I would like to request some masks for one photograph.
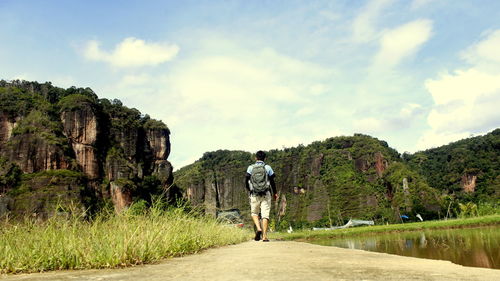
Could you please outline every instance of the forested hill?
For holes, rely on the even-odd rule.
[[[266,162],[272,166],[276,173],[277,188],[280,194],[278,206],[273,212],[277,227],[287,227],[290,223],[297,227],[308,225],[326,226],[345,223],[349,218],[373,219],[379,222],[396,221],[402,213],[414,216],[418,213],[429,218],[438,216],[440,211],[440,192],[428,185],[423,176],[413,170],[399,157],[399,153],[388,146],[386,142],[364,135],[358,134],[350,137],[337,137],[312,143],[312,145],[268,151]],[[239,151],[218,151],[206,153],[195,163],[181,169],[175,173],[176,182],[193,204],[202,206],[207,212],[212,214],[221,209],[237,208],[248,215],[248,200],[244,185],[244,172],[253,159],[251,153]]]
[[[276,227],[301,226],[340,224],[350,218],[373,219],[378,222],[391,221],[400,221],[400,215],[405,214],[414,220],[417,213],[428,219],[460,215],[460,203],[469,202],[499,204],[499,172],[500,138],[498,129],[486,135],[463,140],[438,148],[412,154],[400,154],[384,142],[366,135],[336,137],[304,146],[268,151],[267,163],[273,167],[277,175],[277,185],[280,196],[276,209],[272,210]],[[193,204],[201,206],[209,213],[215,214],[217,210],[238,208],[248,216],[247,194],[244,188],[244,173],[248,165],[254,161],[250,152],[221,150],[205,153],[201,159],[175,172],[176,182]]]
[[[484,202],[499,200],[500,196],[500,129],[497,129],[485,135],[473,137],[454,142],[447,145],[413,154],[403,154],[404,159],[412,169],[423,175],[428,183],[432,186],[463,201]]]
[[[48,83],[17,81],[8,82],[1,80],[0,85],[0,216],[7,214],[21,216],[27,214],[44,217],[49,216],[55,212],[64,213],[71,211],[85,212],[109,204],[120,210],[127,207],[135,200],[150,200],[152,194],[161,194],[172,181],[172,167],[167,160],[170,151],[169,130],[163,122],[155,120],[133,108],[126,107],[118,100],[101,99],[89,88],[79,88],[73,87],[66,89],[55,87]]]

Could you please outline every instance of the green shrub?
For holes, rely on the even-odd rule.
[[[74,94],[66,96],[59,101],[58,105],[59,107],[61,112],[64,111],[72,111],[79,110],[87,106],[95,106],[96,101],[93,98],[86,95],[80,94]]]
[[[144,200],[141,199],[141,200],[135,202],[127,209],[127,213],[131,214],[132,215],[143,215],[147,213],[148,209],[148,203]]]
[[[168,127],[160,120],[150,119],[146,119],[146,120],[143,125],[144,129],[149,130],[159,129],[166,130],[168,131]]]
[[[477,217],[478,215],[478,210],[477,205],[471,202],[464,203],[466,204],[459,203],[460,212],[459,217],[462,218]]]
[[[500,214],[500,206],[497,202],[497,204],[488,202],[480,202],[477,207],[477,212],[479,216],[483,216]]]

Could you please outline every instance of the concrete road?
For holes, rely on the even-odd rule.
[[[272,241],[268,243],[251,241],[240,244],[207,250],[201,253],[184,257],[169,259],[157,264],[120,269],[72,271],[64,271],[36,274],[9,275],[0,277],[0,280],[191,280],[236,280],[240,281],[249,280],[280,280],[284,281],[301,280],[461,280],[500,280],[500,270],[466,267],[454,264],[450,262],[406,257],[364,251],[322,246],[298,242],[290,242]]]

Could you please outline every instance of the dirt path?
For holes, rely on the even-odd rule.
[[[393,255],[323,246],[297,242],[285,242],[273,241],[269,243],[257,242],[252,241],[236,245],[207,250],[199,254],[167,260],[159,264],[122,269],[105,270],[68,271],[37,274],[28,274],[13,276],[1,276],[0,280],[190,280],[241,280],[312,280],[316,281],[323,280],[500,280],[500,270],[466,267],[460,266],[447,261],[440,261],[397,256]]]

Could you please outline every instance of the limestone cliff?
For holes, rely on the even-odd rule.
[[[430,215],[435,207],[439,206],[437,192],[422,182],[421,178],[402,164],[396,151],[388,147],[386,143],[365,135],[356,135],[352,137],[338,137],[306,146],[269,151],[266,162],[272,166],[276,174],[276,181],[280,199],[272,211],[276,227],[288,228],[289,224],[297,227],[309,225],[326,226],[333,224],[343,224],[350,218],[363,218],[381,221],[394,221],[398,218],[399,212],[412,211],[426,212]],[[176,172],[176,182],[184,192],[185,196],[195,205],[202,206],[206,212],[213,215],[219,210],[238,208],[248,219],[249,215],[248,196],[244,186],[244,176],[247,166],[253,162],[251,153],[239,151],[217,151],[205,154],[199,161]],[[408,192],[402,187],[403,178],[408,178]]]
[[[67,187],[89,195],[84,198],[71,195],[71,201],[78,201],[87,208],[94,209],[105,201],[110,200],[118,212],[128,207],[135,200],[151,200],[152,194],[161,194],[173,183],[172,166],[167,160],[170,152],[169,130],[163,122],[152,119],[147,115],[142,115],[138,110],[125,107],[119,100],[98,99],[97,95],[89,88],[72,88],[64,89],[53,87],[50,83],[40,84],[36,82],[14,81],[10,82],[0,81],[0,163],[13,163],[26,175],[55,171],[73,171],[81,174],[81,180],[74,181]],[[39,196],[22,189],[26,185],[24,176],[0,187],[3,202],[11,202],[2,205],[4,210],[10,209],[18,215],[23,209],[28,213],[34,211],[48,215],[53,207],[50,203],[38,208],[21,204],[30,196]],[[41,181],[36,183],[40,190],[48,191],[48,185],[54,185],[49,181]],[[63,188],[59,189],[55,188],[51,196],[66,196]],[[69,173],[61,172],[56,177],[63,178]],[[1,177],[10,177],[7,173]],[[19,204],[25,206],[20,209]]]
[[[2,155],[7,157],[12,162],[18,165],[24,173],[33,173],[47,170],[64,169],[68,169],[70,166],[70,159],[65,154],[63,148],[53,144],[51,144],[49,140],[42,138],[34,134],[24,134],[15,136],[9,139],[9,143],[2,151]]]
[[[91,179],[96,179],[100,177],[100,171],[98,159],[98,152],[95,146],[97,141],[98,127],[96,114],[90,104],[86,104],[84,103],[80,109],[71,111],[61,111],[61,119],[63,126],[63,133],[69,140],[76,158],[77,163],[85,174]]]

